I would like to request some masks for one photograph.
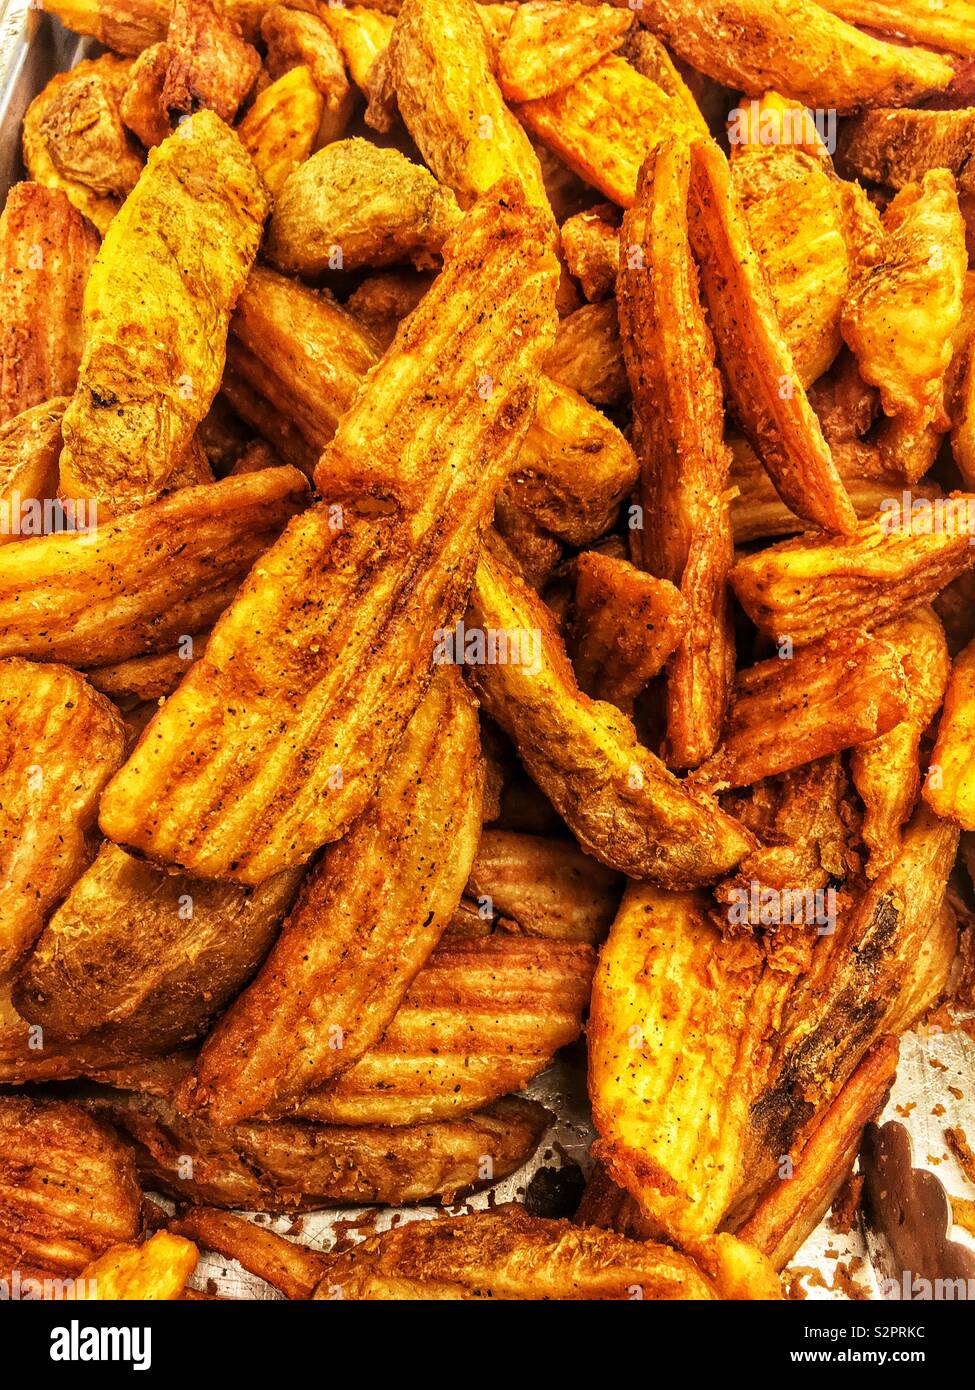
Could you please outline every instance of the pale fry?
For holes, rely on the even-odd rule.
[[[608,53],[620,47],[633,21],[632,13],[608,4],[570,5],[557,0],[530,0],[518,7],[498,51],[498,80],[506,100],[516,102],[549,96],[567,87]]]
[[[75,389],[83,345],[82,305],[86,281],[99,244],[97,235],[61,190],[23,182],[10,189],[0,223],[0,423]],[[48,494],[23,490],[24,495],[42,497]]]
[[[200,111],[151,153],[148,168],[112,225],[97,256],[85,292],[86,337],[78,387],[64,418],[60,485],[65,496],[95,500],[108,514],[125,514],[158,497],[214,397],[223,371],[227,325],[257,250],[267,199],[255,170],[236,137],[209,111]],[[133,321],[132,304],[142,305],[137,321]]]
[[[310,68],[300,65],[288,71],[259,94],[237,127],[237,134],[275,201],[289,176],[311,155],[324,111],[324,99],[312,80]]]
[[[0,975],[9,971],[38,935],[46,914],[61,899],[89,861],[99,797],[105,784],[122,762],[125,735],[117,711],[105,697],[93,691],[77,673],[59,665],[39,666],[17,659],[0,662],[3,741],[0,783]]]

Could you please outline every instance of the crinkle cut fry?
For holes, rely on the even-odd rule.
[[[533,414],[542,359],[553,337],[556,266],[541,219],[510,182],[479,202],[453,236],[442,273],[348,410],[316,473],[325,501],[301,515],[257,565],[213,631],[207,650],[154,720],[102,801],[101,824],[109,838],[199,875],[257,883],[343,835],[379,784],[386,760],[427,688],[438,630],[450,628],[463,611],[476,562],[478,538]],[[400,503],[399,514],[376,514],[362,494],[365,488]],[[492,391],[477,391],[484,371],[493,379]]]

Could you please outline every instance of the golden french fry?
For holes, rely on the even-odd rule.
[[[667,758],[680,768],[696,766],[713,752],[724,719],[735,663],[734,636],[726,583],[733,551],[727,479],[730,455],[723,441],[724,415],[722,386],[715,362],[715,347],[699,296],[698,276],[689,241],[688,203],[693,159],[688,143],[668,139],[650,153],[641,171],[635,203],[622,222],[621,243],[627,257],[617,281],[621,336],[634,401],[641,485],[643,565],[654,575],[679,587],[686,608],[688,628],[669,666],[667,693]]]
[[[60,189],[22,182],[10,189],[0,223],[0,423],[75,389],[83,346],[82,304],[86,281],[99,244],[97,235]],[[23,495],[45,497],[46,493],[22,490]]]
[[[344,4],[339,6],[328,5],[321,7],[320,16],[332,35],[342,53],[348,71],[356,85],[368,96],[367,83],[370,70],[375,62],[387,49],[395,23],[395,15],[386,13],[377,8]]]
[[[631,721],[612,706],[588,699],[579,689],[558,631],[546,606],[500,557],[486,549],[478,566],[467,624],[485,633],[515,634],[530,650],[519,652],[521,661],[473,666],[470,675],[483,706],[513,740],[526,769],[569,825],[582,847],[609,866],[633,876],[673,886],[691,886],[712,881],[736,864],[750,846],[750,836],[711,799],[683,784],[647,749],[638,743]]]
[[[0,546],[19,537],[39,533],[44,529],[44,510],[46,504],[52,519],[54,514],[50,507],[57,495],[58,477],[58,461],[61,450],[61,421],[68,398],[62,397],[24,410],[0,425]]]
[[[125,734],[117,711],[105,697],[92,690],[78,673],[58,665],[36,665],[16,658],[0,663],[3,681],[0,699],[4,728],[0,804],[0,886],[3,890],[0,912],[0,974],[8,972],[39,934],[46,915],[82,873],[92,853],[89,838],[94,829],[99,797],[105,784],[122,763]]]
[[[796,646],[811,642],[842,628],[876,628],[927,602],[975,563],[971,539],[975,532],[975,496],[960,494],[929,500],[913,494],[887,498],[877,515],[860,523],[855,534],[846,537],[809,535],[777,544],[738,561],[730,573],[733,589],[749,617],[766,637],[790,639]]]
[[[240,107],[254,86],[261,67],[260,55],[254,47],[243,40],[240,26],[208,0],[173,0],[166,40],[170,58],[162,90],[161,103],[164,111],[173,118],[204,108],[212,111],[225,122],[233,123]]]
[[[924,799],[938,815],[959,825],[966,830],[975,829],[975,782],[972,778],[975,731],[975,643],[970,643],[955,659],[951,668],[937,740],[931,756],[924,788]]]
[[[531,132],[546,143],[570,168],[620,206],[631,207],[635,199],[640,168],[653,146],[668,138],[689,140],[700,134],[699,126],[690,118],[685,107],[649,78],[643,76],[623,58],[613,55],[603,58],[568,87],[549,96],[517,105],[517,116]]]
[[[260,32],[267,49],[266,66],[271,78],[277,79],[296,66],[308,66],[312,79],[324,100],[324,110],[316,142],[322,145],[341,138],[349,122],[354,104],[353,91],[348,81],[341,52],[326,24],[316,15],[275,3],[264,10],[260,23]]]
[[[579,1037],[590,991],[596,953],[586,943],[502,934],[476,938],[453,936],[445,938],[418,974],[381,1040],[350,1068],[324,1088],[305,1098],[295,1109],[296,1117],[333,1124],[399,1126],[469,1114],[520,1088],[549,1066],[559,1049]]]
[[[109,513],[126,513],[158,497],[215,395],[223,369],[227,324],[257,250],[267,199],[255,170],[234,134],[210,111],[199,111],[151,153],[148,168],[109,231],[95,261],[85,292],[86,337],[78,387],[64,417],[60,488],[68,498],[93,499]],[[180,228],[178,259],[171,249],[174,224]],[[134,322],[131,307],[137,303],[142,310]]]
[[[571,646],[574,669],[581,689],[595,699],[608,701],[631,714],[634,700],[680,646],[688,626],[687,606],[679,590],[668,581],[639,570],[625,560],[589,550],[578,557],[575,566],[575,596]]]
[[[453,190],[462,208],[467,208],[501,178],[517,179],[528,202],[551,216],[539,162],[524,131],[505,104],[493,71],[491,46],[473,0],[403,0],[388,50],[391,78],[401,116],[429,168],[440,182]]]
[[[45,661],[66,661],[82,666],[111,664],[143,653],[171,650],[184,637],[207,627],[230,602],[242,577],[308,497],[308,485],[295,469],[273,468],[208,485],[185,488],[130,516],[104,525],[87,524],[72,532],[47,534],[0,547],[0,656],[23,656]]]
[[[86,1092],[86,1108],[136,1141],[136,1161],[153,1188],[180,1200],[252,1210],[278,1211],[376,1203],[397,1205],[470,1191],[484,1185],[485,1156],[492,1159],[495,1182],[515,1171],[532,1155],[551,1120],[549,1112],[536,1103],[511,1097],[474,1115],[392,1129],[366,1125],[316,1125],[287,1119],[218,1126],[205,1117],[184,1118],[164,1097],[113,1091]]]
[[[480,836],[483,773],[475,708],[456,670],[438,672],[391,759],[380,792],[340,843],[326,851],[256,980],[236,1000],[204,1044],[194,1077],[180,1094],[186,1110],[206,1109],[216,1124],[234,1123],[268,1110],[287,1106],[349,1067],[381,1037],[417,973],[437,943],[461,898]]]
[[[196,1267],[198,1256],[197,1248],[191,1241],[165,1231],[158,1231],[141,1245],[116,1244],[84,1268],[70,1297],[79,1301],[147,1301],[176,1300],[182,1296],[186,1282]]]
[[[556,0],[529,0],[514,11],[513,19],[498,49],[498,80],[506,101],[521,102],[549,96],[569,86],[605,56],[620,47],[633,21],[632,13],[608,4],[568,5]]]
[[[324,111],[324,99],[312,79],[310,69],[303,64],[291,69],[260,93],[237,126],[237,134],[262,177],[273,199],[277,199],[289,176],[311,155]]]
[[[439,1221],[412,1221],[383,1235],[370,1237],[346,1254],[328,1259],[325,1276],[314,1297],[323,1299],[382,1300],[553,1299],[616,1300],[638,1297],[650,1300],[711,1300],[717,1296],[711,1283],[687,1257],[663,1245],[644,1244],[593,1228],[578,1228],[565,1221],[533,1218],[514,1202],[499,1209]]]
[[[130,1147],[74,1104],[5,1095],[0,1098],[0,1268],[35,1268],[69,1276],[79,1274],[91,1261],[117,1243],[133,1240],[139,1234],[142,1200]]]
[[[321,1253],[235,1214],[209,1207],[190,1207],[167,1225],[170,1231],[191,1240],[200,1248],[214,1251],[236,1261],[292,1299],[310,1299],[325,1270],[325,1258]]]
[[[119,104],[121,118],[126,127],[135,134],[147,150],[160,143],[171,133],[171,123],[163,104],[163,90],[171,58],[170,50],[166,42],[158,42],[145,49],[132,63]]]
[[[44,9],[56,15],[66,27],[77,33],[91,36],[118,54],[138,55],[147,47],[165,38],[170,12],[169,0],[45,0]],[[245,37],[251,41],[259,36],[260,19],[267,6],[264,0],[220,0],[220,10],[241,24]]]
[[[604,937],[618,904],[620,877],[580,850],[572,841],[489,829],[483,830],[470,873],[468,890],[482,907],[510,919],[524,934],[556,940],[584,942],[595,945]]]
[[[419,269],[436,268],[444,242],[463,216],[451,190],[440,185],[427,170],[393,149],[383,149],[360,138],[330,143],[289,176],[277,199],[267,233],[265,255],[280,271],[313,276],[329,269],[355,270],[365,266],[377,267],[409,261]]]
[[[209,633],[187,634],[174,649],[157,655],[137,656],[116,663],[89,669],[83,673],[94,688],[124,704],[128,700],[155,702],[172,694],[187,671],[205,647]],[[262,466],[270,466],[265,461]]]
[[[953,65],[948,59],[924,49],[883,42],[840,20],[812,0],[729,0],[720,7],[701,8],[696,0],[644,0],[642,19],[679,56],[717,82],[756,98],[773,89],[814,109],[834,109],[842,114],[868,106],[915,105],[921,97],[946,89],[953,77]]]
[[[317,473],[326,501],[298,518],[250,576],[212,634],[206,652],[160,712],[101,803],[102,828],[110,838],[198,875],[254,883],[305,860],[316,847],[342,837],[382,779],[384,753],[397,741],[425,692],[434,660],[436,635],[461,616],[476,560],[478,535],[488,520],[495,492],[522,441],[533,411],[541,359],[551,341],[556,267],[537,215],[510,184],[478,204],[451,239],[444,271],[345,415]],[[203,709],[222,756],[202,759],[193,746]],[[403,513],[376,517],[369,505],[369,490],[395,494]],[[158,804],[150,823],[143,812],[147,794]],[[477,390],[486,371],[495,385],[490,393]],[[429,371],[439,373],[438,393],[429,391]]]
[[[745,786],[888,733],[908,712],[907,682],[897,649],[890,643],[849,630],[836,632],[784,659],[781,654],[738,673],[724,736],[714,755],[695,772],[694,781],[711,790]]]
[[[688,221],[717,347],[734,410],[783,501],[804,518],[827,529],[850,533],[857,518],[798,375],[790,348],[779,327],[772,296],[749,238],[748,225],[732,183],[727,160],[714,142],[697,141],[692,147]]]
[[[964,55],[975,55],[975,6],[968,0],[940,0],[936,7],[924,0],[826,0],[822,7],[848,22],[934,48]]]

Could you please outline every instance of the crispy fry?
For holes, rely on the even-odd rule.
[[[75,389],[83,343],[81,315],[85,284],[98,247],[98,236],[60,190],[23,182],[10,189],[0,222],[0,423]],[[49,494],[22,489],[22,495],[43,497]]]
[[[746,612],[762,633],[772,638],[787,637],[800,646],[842,628],[876,628],[925,603],[975,562],[971,538],[975,531],[975,498],[963,493],[929,503],[912,496],[906,501],[911,513],[905,515],[900,497],[890,497],[878,515],[860,523],[855,534],[847,537],[809,535],[781,543],[739,560],[731,572],[732,587]]]
[[[827,529],[851,533],[857,518],[799,378],[789,346],[778,326],[773,299],[749,238],[747,223],[734,189],[726,159],[714,143],[698,141],[692,147],[688,217],[691,239],[701,270],[701,279],[724,375],[736,414],[783,501],[801,516]]]
[[[564,90],[549,96],[517,105],[517,117],[583,179],[623,208],[633,206],[640,167],[656,143],[669,138],[688,140],[701,133],[699,126],[690,119],[685,107],[620,57],[614,55],[604,58]]]
[[[627,713],[632,713],[634,700],[681,644],[688,625],[687,605],[675,585],[637,569],[626,560],[591,551],[580,554],[575,563],[575,598],[571,646],[573,663],[580,688],[595,699],[608,701]]]
[[[552,379],[576,391],[595,405],[608,406],[620,404],[629,395],[629,386],[620,337],[616,303],[611,300],[601,304],[586,305],[567,316],[560,323],[555,344],[546,357],[546,370]]]
[[[383,773],[383,751],[395,743],[426,690],[437,633],[460,617],[476,560],[477,538],[533,411],[537,373],[552,333],[555,264],[535,215],[511,186],[482,201],[457,229],[443,273],[346,414],[317,472],[326,498],[356,497],[346,482],[368,466],[371,486],[393,491],[411,507],[400,516],[375,517],[363,496],[337,518],[328,501],[299,517],[242,588],[211,636],[206,652],[150,726],[129,762],[102,799],[102,827],[109,837],[201,875],[255,883],[303,860],[319,845],[341,837],[372,795]],[[210,764],[192,746],[203,709],[227,757]],[[486,368],[497,385],[487,401],[476,386]],[[430,395],[428,371],[440,373],[439,392]],[[147,795],[158,809],[146,818]]]
[[[594,302],[602,300],[614,293],[620,260],[618,210],[611,204],[598,204],[597,206],[572,216],[561,225],[561,237],[563,250],[569,270],[580,282],[587,300]]]
[[[0,1267],[8,1269],[22,1264],[73,1276],[115,1243],[133,1240],[140,1230],[141,1197],[131,1150],[114,1135],[74,1105],[4,1096],[0,1097]]]
[[[348,124],[354,105],[353,91],[348,81],[341,52],[325,23],[314,13],[307,13],[276,3],[265,10],[259,29],[267,48],[266,66],[271,78],[277,79],[296,66],[308,66],[314,83],[324,99],[324,110],[316,144],[323,145],[341,138]]]
[[[166,41],[170,56],[161,98],[164,111],[174,119],[201,109],[209,109],[227,123],[233,122],[241,105],[253,87],[261,67],[261,60],[257,50],[243,40],[239,25],[207,0],[173,0]]]
[[[314,1297],[362,1300],[458,1300],[633,1299],[637,1289],[642,1299],[710,1300],[717,1297],[710,1282],[688,1258],[664,1246],[638,1243],[594,1228],[580,1229],[564,1221],[535,1219],[514,1203],[493,1211],[478,1211],[462,1217],[433,1221],[413,1221],[379,1236],[372,1236],[345,1254],[328,1259],[327,1272]]]
[[[371,69],[376,60],[388,47],[395,23],[395,16],[374,8],[344,4],[340,6],[325,5],[321,9],[320,16],[332,35],[342,53],[348,71],[356,85],[368,96],[367,81]]]
[[[483,774],[475,709],[457,671],[442,671],[434,679],[389,764],[381,790],[340,844],[326,851],[258,977],[233,1005],[204,1044],[195,1077],[180,1094],[185,1109],[203,1109],[219,1124],[232,1123],[293,1102],[353,1064],[382,1036],[415,976],[435,946],[460,901],[480,835]]]
[[[215,1125],[205,1117],[184,1118],[165,1098],[113,1091],[86,1091],[85,1105],[94,1115],[114,1125],[136,1142],[136,1163],[155,1188],[183,1201],[253,1210],[280,1211],[373,1203],[396,1205],[475,1190],[486,1183],[484,1157],[491,1158],[493,1183],[517,1170],[535,1150],[552,1117],[542,1106],[517,1098],[505,1099],[475,1115],[391,1129],[372,1126],[313,1125],[302,1121],[243,1122],[229,1127]]]
[[[467,208],[502,178],[515,178],[529,203],[551,216],[539,162],[524,131],[505,104],[493,72],[492,49],[472,0],[403,0],[389,48],[390,73],[400,113],[423,158],[440,182],[453,190],[462,208]]]
[[[0,548],[0,656],[21,656],[86,665],[105,665],[143,653],[170,650],[185,636],[207,627],[229,603],[242,577],[308,497],[306,479],[294,469],[274,468],[208,485],[183,489],[136,514],[94,529],[39,536]]]
[[[118,701],[124,702],[129,699],[153,702],[172,694],[190,666],[205,647],[209,632],[183,636],[176,648],[158,655],[139,656],[109,665],[93,668],[84,673],[94,688]]]
[[[324,110],[324,101],[313,81],[309,67],[301,65],[290,70],[260,93],[237,127],[237,134],[262,177],[273,199],[277,199],[289,176],[311,155]]]
[[[123,514],[156,499],[211,403],[223,370],[227,324],[256,252],[267,200],[256,173],[235,136],[209,111],[199,111],[151,154],[149,166],[109,231],[94,264],[85,293],[86,338],[78,388],[64,416],[61,488],[66,497],[95,499],[108,513]],[[131,307],[138,302],[142,311],[134,322]]]
[[[649,750],[638,744],[631,721],[611,706],[593,701],[579,690],[558,631],[545,605],[499,556],[485,552],[477,569],[468,623],[484,631],[532,634],[533,663],[473,666],[470,675],[485,709],[513,739],[527,771],[567,821],[583,848],[613,869],[664,884],[685,887],[711,881],[738,862],[749,847],[749,836],[711,800],[679,782]]]
[[[937,437],[950,427],[944,399],[944,379],[952,360],[954,333],[961,317],[968,257],[953,175],[938,169],[925,174],[921,183],[902,188],[886,212],[879,260],[864,267],[853,283],[843,314],[842,327],[845,340],[855,354],[861,378],[880,389],[881,404],[897,433],[887,437],[889,449],[899,436],[932,433],[935,441],[920,466],[905,466],[908,481],[915,482],[933,461]]]
[[[142,1245],[115,1245],[83,1269],[72,1297],[77,1300],[142,1301],[176,1300],[182,1296],[186,1282],[196,1267],[198,1256],[197,1248],[191,1241],[165,1231],[157,1231]]]
[[[119,1052],[159,1053],[194,1040],[252,975],[264,957],[297,891],[301,871],[282,873],[251,892],[234,885],[209,883],[167,874],[131,858],[115,845],[104,844],[92,866],[77,880],[64,903],[52,915],[18,978],[14,1001],[21,1015],[58,1040],[113,1042]]]
[[[552,939],[597,944],[605,935],[618,904],[620,877],[582,852],[572,841],[487,829],[483,831],[471,869],[468,890],[482,906],[508,917],[527,935]]]
[[[381,149],[362,138],[333,143],[317,153],[290,176],[279,196],[268,229],[264,252],[277,269],[290,273],[313,276],[332,268],[351,270],[411,262],[419,269],[436,268],[444,242],[462,217],[452,192],[438,184],[429,172],[393,149]]]
[[[694,780],[712,791],[728,787],[745,786],[871,739],[892,729],[908,712],[907,682],[897,649],[891,643],[849,630],[834,633],[784,659],[781,654],[738,673],[725,733],[715,754],[696,772]]]
[[[313,465],[334,434],[339,421],[350,406],[366,374],[378,361],[381,349],[370,333],[330,298],[259,265],[249,275],[232,321],[228,361],[236,376],[223,386],[243,417],[265,433],[286,461],[304,466],[310,459]],[[279,436],[272,426],[277,414],[291,427]],[[253,394],[241,393],[244,386]]]
[[[644,0],[642,21],[667,42],[671,49],[696,69],[724,85],[758,98],[771,89],[814,109],[835,109],[841,114],[867,106],[913,105],[920,98],[948,87],[954,73],[950,60],[923,49],[886,43],[841,21],[812,0],[727,0],[720,6],[701,6],[697,0]]]
[[[687,1249],[701,1269],[713,1279],[721,1300],[780,1301],[784,1296],[781,1283],[768,1259],[753,1245],[727,1232],[721,1232],[689,1245]]]
[[[583,1011],[588,1005],[595,954],[589,944],[501,934],[478,938],[446,937],[416,978],[381,1041],[331,1084],[301,1101],[295,1113],[302,1118],[334,1124],[409,1125],[468,1114],[522,1087],[550,1065],[557,1051],[581,1035]]]
[[[924,799],[938,815],[954,822],[966,830],[975,830],[975,784],[972,777],[974,736],[972,730],[975,713],[975,643],[970,643],[954,660],[948,681],[938,738],[932,753],[924,789]]]
[[[852,749],[850,763],[851,775],[864,807],[861,835],[870,853],[866,872],[873,879],[890,863],[900,848],[901,830],[913,811],[920,789],[919,755],[922,737],[940,707],[949,678],[950,661],[944,630],[932,609],[921,607],[897,621],[880,628],[877,635],[895,647],[904,667],[908,705],[906,717],[886,734]]]
[[[170,0],[45,0],[44,9],[56,15],[66,27],[77,33],[91,36],[118,54],[138,55],[147,47],[165,38],[170,12]],[[220,10],[241,24],[245,37],[252,41],[259,36],[260,17],[266,8],[265,0],[221,0]]]
[[[163,90],[171,57],[170,49],[165,42],[158,42],[144,50],[132,64],[125,87],[120,99],[119,108],[122,121],[138,138],[147,150],[160,143],[171,133],[171,124],[163,104]]]
[[[940,0],[936,6],[927,0],[826,0],[822,7],[850,23],[907,39],[919,44],[964,55],[975,55],[975,6],[968,0]]]
[[[700,300],[697,273],[689,241],[688,204],[692,159],[688,144],[669,139],[652,152],[641,170],[635,205],[624,218],[620,237],[628,259],[617,280],[621,335],[634,401],[641,472],[640,499],[643,513],[642,560],[649,572],[679,587],[687,611],[687,630],[669,666],[667,692],[667,758],[674,766],[693,767],[712,754],[724,719],[735,663],[734,637],[726,581],[733,557],[727,478],[730,457],[723,440],[724,414],[721,382],[714,363],[715,347]]]
[[[898,1039],[886,1035],[874,1045],[818,1121],[809,1140],[792,1165],[788,1182],[776,1175],[743,1226],[738,1226],[737,1236],[764,1251],[777,1270],[784,1267],[827,1212],[857,1158],[864,1126],[880,1114],[897,1071]]]
[[[75,672],[60,666],[39,666],[17,659],[0,662],[2,677],[3,750],[0,783],[0,885],[3,905],[0,914],[0,974],[7,973],[37,936],[48,913],[83,870],[90,856],[89,834],[93,832],[100,793],[123,759],[124,731],[116,710]]]
[[[568,5],[558,0],[530,0],[518,6],[498,54],[498,80],[506,101],[521,102],[549,96],[569,86],[605,56],[620,47],[633,21],[633,14],[608,4]]]
[[[945,168],[957,178],[960,191],[975,191],[975,170],[972,166],[972,156],[975,149],[975,109],[965,108],[953,110],[882,109],[867,111],[844,123],[837,148],[837,164],[844,173],[899,189],[921,180],[927,171]]]
[[[18,535],[31,534],[43,526],[43,505],[56,499],[58,480],[58,461],[61,449],[61,421],[68,398],[62,397],[27,409],[0,425],[0,545],[17,539]],[[38,506],[40,510],[40,526],[35,527]]]
[[[325,1271],[326,1261],[322,1254],[232,1213],[208,1207],[190,1207],[168,1225],[169,1231],[193,1241],[201,1248],[214,1251],[234,1260],[291,1299],[310,1299]]]

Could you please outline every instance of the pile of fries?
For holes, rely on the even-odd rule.
[[[22,122],[26,179],[9,190],[0,234],[0,1277],[59,1298],[206,1298],[190,1283],[200,1250],[231,1256],[292,1299],[781,1299],[783,1270],[852,1176],[864,1127],[884,1108],[903,1033],[946,1004],[971,1005],[975,772],[975,2],[966,0],[642,0],[638,3],[294,0],[44,0],[47,11],[101,47],[38,93]],[[522,1170],[554,1118],[519,1092],[585,1036],[595,1138],[582,1201],[470,1208],[461,1199]],[[320,1252],[240,1215],[433,1202],[451,1210]]]

